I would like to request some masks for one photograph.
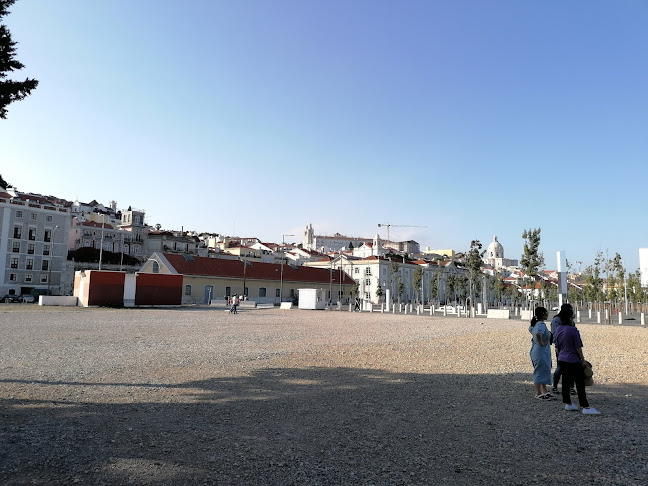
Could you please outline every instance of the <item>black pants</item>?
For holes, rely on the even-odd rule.
[[[581,362],[576,363],[560,361],[558,363],[562,372],[562,399],[564,404],[571,404],[570,390],[574,385],[575,382],[580,406],[584,408],[589,407],[585,389],[583,369]]]

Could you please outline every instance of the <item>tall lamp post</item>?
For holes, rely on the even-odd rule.
[[[105,214],[102,214],[102,227],[101,238],[100,247],[99,264],[99,268],[98,268],[101,272],[102,266],[102,258],[103,250],[104,238],[105,218]]]
[[[52,295],[51,286],[51,271],[53,262],[54,254],[54,238],[55,232],[59,227],[58,225],[53,228],[52,233],[52,238],[51,236],[52,241],[51,250],[51,256],[50,261],[48,267],[48,295]]]
[[[285,249],[285,236],[295,236],[292,234],[282,234],[282,243],[281,254],[282,252],[281,261],[280,282],[280,306],[283,299],[283,269],[284,265]]]

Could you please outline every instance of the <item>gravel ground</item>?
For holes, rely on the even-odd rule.
[[[48,484],[163,485],[190,484],[253,485],[422,485],[491,484],[506,485],[559,484],[644,485],[648,477],[648,361],[646,328],[580,324],[586,356],[594,365],[595,385],[587,389],[591,404],[603,412],[599,417],[563,411],[560,401],[534,400],[527,325],[517,320],[462,319],[424,316],[317,311],[248,310],[234,316],[215,308],[127,309],[45,308],[34,305],[0,305],[0,483],[4,485]]]

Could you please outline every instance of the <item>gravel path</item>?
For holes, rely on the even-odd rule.
[[[44,308],[34,305],[0,305],[0,483],[4,485],[48,484],[163,485],[190,484],[247,485],[410,485],[491,484],[506,485],[559,484],[644,485],[648,477],[648,337],[646,328],[580,324],[586,356],[594,365],[596,385],[587,389],[591,404],[604,412],[598,417],[563,411],[559,400],[547,402],[533,399],[527,325],[516,320],[461,319],[423,316],[317,311],[248,310],[234,316],[215,308],[127,309]]]

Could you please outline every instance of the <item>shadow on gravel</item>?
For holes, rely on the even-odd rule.
[[[263,369],[244,377],[215,379],[171,385],[23,382],[33,400],[0,399],[0,482],[4,485],[41,484],[133,484],[166,485],[187,484],[260,485],[531,484],[642,484],[647,476],[648,439],[645,435],[648,397],[647,387],[595,386],[590,391],[590,400],[605,413],[596,417],[561,411],[560,401],[544,402],[534,400],[528,374],[490,375],[443,375],[399,374],[372,369],[312,368],[304,369]],[[38,400],[40,386],[61,387],[60,399],[53,401]],[[108,388],[112,393],[111,404],[102,396]]]

